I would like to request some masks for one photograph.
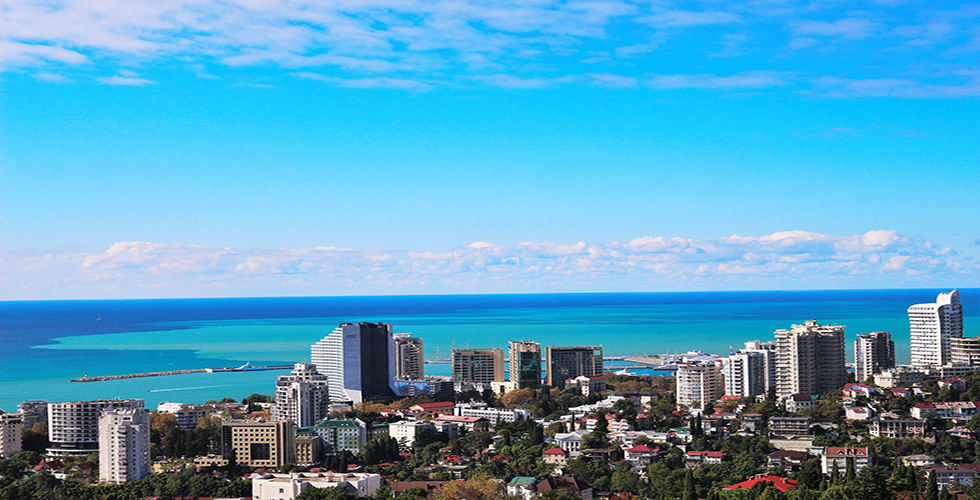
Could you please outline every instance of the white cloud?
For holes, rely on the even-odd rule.
[[[717,24],[726,24],[740,21],[739,15],[718,11],[696,11],[674,10],[663,12],[640,18],[639,21],[649,24],[656,28],[670,28],[699,26]]]
[[[656,89],[755,89],[776,86],[788,85],[784,75],[779,73],[759,71],[755,72],[746,72],[725,76],[706,74],[690,74],[654,75],[647,84]]]
[[[806,35],[815,35],[833,37],[837,37],[845,39],[861,39],[869,37],[879,29],[878,25],[866,19],[856,18],[844,18],[833,22],[827,22],[808,20],[797,23],[794,29],[799,33]]]
[[[596,290],[638,290],[744,288],[747,280],[774,288],[878,287],[923,285],[977,279],[980,266],[954,251],[888,230],[872,230],[859,235],[837,236],[805,231],[785,231],[759,236],[734,235],[709,241],[675,237],[641,237],[625,242],[562,242],[530,241],[508,246],[479,241],[448,251],[399,252],[328,247],[239,250],[225,247],[143,242],[120,242],[99,253],[58,254],[21,251],[0,253],[0,298],[27,298],[130,296],[178,296],[248,294],[436,293],[453,292]]]
[[[156,84],[157,82],[149,79],[134,77],[120,76],[116,76],[95,78],[99,82],[107,85],[126,86],[142,86]]]

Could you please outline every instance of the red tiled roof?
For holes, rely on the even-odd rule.
[[[567,453],[563,450],[557,447],[554,447],[547,450],[543,451],[543,455],[566,455]]]
[[[861,456],[868,457],[867,447],[829,447],[824,455],[834,457],[847,456]]]
[[[440,408],[453,407],[456,405],[452,402],[437,402],[433,403],[424,403],[413,405],[425,409]]]
[[[639,453],[648,452],[652,452],[659,451],[659,449],[654,450],[644,445],[638,445],[631,448],[626,450],[626,451]]]
[[[725,487],[722,489],[724,490],[751,489],[756,483],[763,482],[771,482],[780,491],[784,492],[795,489],[797,481],[793,479],[789,479],[779,476],[766,475],[764,476],[758,476],[742,482]]]

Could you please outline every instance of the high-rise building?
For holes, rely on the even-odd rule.
[[[548,346],[546,350],[546,368],[547,386],[563,388],[567,379],[583,376],[595,376],[603,374],[603,355],[602,346],[582,346],[562,347]]]
[[[788,330],[783,329],[775,331],[776,394],[780,398],[799,393],[810,394],[819,394],[840,389],[846,383],[844,330],[844,326],[821,326],[814,320],[808,320],[802,325],[794,325]]]
[[[675,375],[676,381],[676,401],[678,405],[685,405],[689,407],[707,408],[710,404],[721,399],[725,390],[720,369],[716,363],[682,363],[677,366]]]
[[[0,410],[0,458],[8,457],[22,451],[23,416],[19,413],[3,413]]]
[[[746,343],[746,348],[730,354],[728,358],[724,358],[722,370],[724,378],[725,396],[747,397],[765,394],[774,379],[773,373],[775,368],[772,351],[761,347],[761,342],[755,341]]]
[[[503,349],[498,348],[490,349],[452,349],[452,375],[454,383],[483,384],[488,384],[505,380],[505,373]]]
[[[895,344],[888,332],[859,333],[855,342],[855,366],[856,378],[857,382],[863,382],[876,373],[895,366]]]
[[[287,420],[300,427],[311,426],[328,416],[330,408],[329,384],[327,376],[317,372],[315,365],[307,363],[297,363],[290,374],[277,377],[275,394],[276,402],[271,411],[271,418],[276,421]]]
[[[99,420],[103,411],[112,408],[116,409],[131,408],[144,408],[144,401],[140,399],[127,399],[125,400],[107,400],[48,403],[48,431],[51,447],[47,449],[47,454],[56,456],[69,455],[84,456],[99,451]]]
[[[149,411],[141,407],[129,407],[125,408],[108,408],[99,417],[99,482],[114,483],[122,483],[143,478],[151,473],[150,444],[150,424]]]
[[[510,341],[509,345],[510,379],[515,389],[534,388],[540,388],[542,380],[542,356],[540,343],[529,341]]]
[[[397,380],[418,380],[424,378],[424,358],[423,339],[414,337],[411,337],[411,333],[401,333],[397,334],[393,334],[394,351],[394,378]]]
[[[963,338],[963,321],[962,308],[958,291],[954,290],[947,293],[940,293],[935,303],[917,304],[908,308],[908,313],[910,328],[911,365],[915,366],[936,365],[944,365],[952,362],[951,338]]]
[[[980,337],[962,337],[960,338],[954,337],[950,339],[951,343],[951,362],[955,364],[966,364],[974,366],[980,366]]]
[[[233,451],[237,462],[254,468],[278,468],[288,463],[296,463],[295,452],[295,427],[290,421],[266,422],[260,422],[240,420],[230,420],[223,423],[222,428],[222,459],[225,464]]]
[[[393,334],[391,325],[382,323],[343,323],[332,332],[311,347],[311,361],[319,372],[328,376],[330,396],[334,401],[345,401],[360,402],[370,399],[386,398],[394,395],[391,388],[394,380],[394,358],[392,354]]]

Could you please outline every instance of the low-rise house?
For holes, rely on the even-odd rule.
[[[535,477],[516,476],[506,486],[506,491],[507,495],[521,498],[523,500],[530,500],[537,495],[537,490],[536,485],[538,481]]]
[[[936,465],[935,458],[931,456],[922,454],[915,454],[917,455],[912,455],[901,457],[902,464],[906,466],[913,466],[921,468],[930,468]]]
[[[590,460],[600,466],[608,465],[616,460],[618,450],[614,448],[604,448],[600,449],[596,448],[590,448],[581,450],[581,456]]]
[[[542,460],[546,463],[562,466],[567,465],[567,461],[568,453],[560,448],[556,447],[553,447],[542,452]]]
[[[784,492],[792,490],[796,488],[797,481],[794,479],[790,479],[780,476],[776,476],[765,474],[759,474],[745,481],[721,488],[725,490],[752,489],[757,483],[764,482],[772,483],[777,490]]]
[[[582,429],[584,430],[579,430],[568,433],[557,433],[554,438],[554,443],[563,450],[569,453],[579,451],[584,435],[589,434],[589,431]]]
[[[253,500],[293,500],[303,492],[310,488],[327,488],[340,486],[349,490],[358,497],[366,497],[373,496],[381,483],[381,476],[377,474],[331,473],[303,473],[283,474],[265,473],[251,475]]]
[[[934,469],[936,473],[937,485],[941,488],[943,487],[952,488],[956,482],[965,486],[972,486],[978,474],[980,474],[980,464],[962,464],[962,465],[951,467],[938,467]]]
[[[751,414],[746,414],[742,415],[741,423],[744,430],[750,431],[756,433],[760,433],[764,430],[765,420],[763,414],[753,413]]]
[[[570,492],[578,496],[583,500],[592,500],[593,496],[593,490],[591,486],[586,483],[571,476],[555,476],[542,479],[536,485],[536,490],[541,493],[553,490]]]
[[[923,420],[907,419],[897,419],[881,417],[872,421],[869,427],[869,432],[872,437],[883,437],[895,439],[914,439],[923,438],[925,434],[925,423]]]
[[[813,408],[816,404],[816,397],[817,396],[805,393],[799,393],[789,396],[786,400],[786,410],[791,413],[796,413],[807,408]]]
[[[838,470],[842,475],[847,469],[848,463],[852,463],[854,467],[855,472],[858,473],[864,468],[871,465],[871,458],[866,447],[828,447],[821,457],[822,471],[824,475],[828,475],[832,474],[835,464]]]
[[[966,388],[966,382],[964,379],[957,377],[953,377],[938,381],[938,386],[941,388],[947,388],[951,390],[958,391],[964,391]]]
[[[625,455],[625,459],[635,467],[644,467],[649,466],[652,462],[656,460],[659,455],[660,450],[656,448],[652,449],[644,445],[638,445],[624,450]]]
[[[893,396],[898,397],[909,397],[913,394],[909,389],[903,388],[891,388],[890,390]]]
[[[452,402],[434,402],[432,403],[422,403],[411,406],[408,409],[419,414],[421,416],[432,416],[446,414],[453,414],[456,405]]]
[[[413,488],[420,488],[425,491],[428,495],[434,498],[439,489],[451,481],[445,480],[417,481],[391,481],[390,486],[394,497],[397,497],[407,490]]]
[[[433,420],[436,422],[450,422],[455,423],[468,432],[476,432],[489,430],[490,426],[490,422],[486,419],[482,417],[469,417],[450,415],[442,415]]]
[[[768,455],[768,467],[782,467],[794,471],[798,469],[802,462],[810,458],[810,454],[799,451],[789,450],[778,450]]]
[[[727,458],[726,454],[718,451],[686,451],[685,464],[686,468],[693,468],[705,464],[720,464]]]
[[[584,396],[588,396],[600,393],[606,391],[607,387],[605,377],[600,375],[601,376],[581,376],[574,378],[570,378],[565,381],[566,387],[578,387]]]
[[[951,402],[927,403],[917,403],[911,408],[910,413],[914,418],[924,418],[925,414],[930,413],[934,413],[939,417],[945,419],[967,420],[977,413],[980,408],[980,404],[974,402],[964,401],[955,401]]]
[[[870,408],[861,406],[850,406],[845,408],[845,418],[852,420],[869,420],[873,416],[873,412]]]
[[[976,435],[971,431],[967,428],[962,426],[955,426],[945,432],[951,436],[952,436],[964,439],[976,439]]]
[[[843,389],[843,395],[854,398],[862,396],[866,398],[871,399],[877,393],[873,387],[859,383],[847,383]]]
[[[396,439],[401,447],[406,450],[411,449],[417,436],[425,431],[435,432],[435,427],[431,421],[422,420],[424,421],[400,421],[389,424],[389,433],[390,437]]]

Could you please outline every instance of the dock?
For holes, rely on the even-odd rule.
[[[241,372],[257,371],[280,370],[292,370],[295,365],[254,366],[248,366],[247,363],[245,367],[203,368],[140,373],[132,374],[101,376],[90,376],[86,375],[80,378],[71,379],[70,382],[95,382],[149,377],[153,377],[200,373]]]

